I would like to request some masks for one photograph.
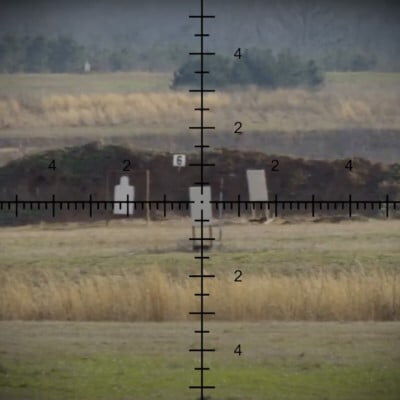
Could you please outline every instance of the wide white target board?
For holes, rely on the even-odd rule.
[[[212,215],[211,194],[211,186],[203,186],[203,194],[200,187],[198,186],[194,187],[190,187],[189,191],[191,204],[190,205],[191,217],[192,221],[192,225],[197,227],[202,225],[201,224],[200,220],[203,215],[203,220],[208,220],[203,222],[203,226],[212,226]]]
[[[126,215],[126,216],[134,214],[134,207],[133,203],[128,203],[135,200],[135,190],[134,186],[130,185],[129,177],[125,176],[121,176],[119,185],[115,185],[114,192],[114,207],[113,211],[115,215]]]
[[[268,194],[265,170],[261,169],[262,170],[247,170],[247,178],[249,193],[249,200],[254,202],[261,201],[268,201]]]

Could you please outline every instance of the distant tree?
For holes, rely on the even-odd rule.
[[[306,66],[304,80],[305,81],[307,86],[312,87],[316,87],[321,85],[324,81],[324,77],[323,73],[314,60],[310,60],[307,64]]]
[[[377,62],[376,58],[373,56],[364,55],[359,53],[355,55],[354,56],[351,62],[351,70],[354,71],[363,71],[370,70],[374,68]]]
[[[49,50],[49,42],[42,36],[37,36],[27,42],[25,54],[25,72],[44,72],[48,70]]]
[[[52,72],[64,73],[65,72],[76,72],[82,70],[85,59],[85,55],[84,48],[78,45],[72,38],[64,37],[60,37],[50,42],[49,51],[49,67]]]
[[[244,85],[254,84],[259,86],[268,88],[306,86],[315,87],[323,82],[323,75],[314,61],[304,62],[297,56],[293,54],[288,50],[280,53],[276,56],[269,50],[251,49],[253,50],[246,51],[240,62],[235,63],[232,74],[233,79],[233,83]]]
[[[7,35],[3,37],[0,46],[0,68],[2,72],[7,72],[11,73],[23,71],[24,67],[24,48],[22,39],[14,35]]]
[[[303,84],[309,85],[309,82],[306,78],[306,67],[297,56],[294,55],[288,50],[278,54],[276,65],[275,85],[279,87],[294,87]]]
[[[298,56],[293,55],[290,51],[286,51],[274,56],[271,50],[250,49],[245,51],[240,60],[233,62],[228,58],[221,56],[216,56],[206,62],[205,69],[211,72],[206,79],[207,85],[214,87],[223,87],[235,85],[255,85],[273,89],[279,87],[294,87],[303,85],[313,87],[320,85],[323,81],[323,75],[313,59],[307,62],[303,62]],[[190,86],[198,83],[198,77],[196,78],[195,71],[199,71],[199,64],[198,60],[190,60],[185,63],[175,72],[173,84],[174,88],[181,86]]]
[[[329,71],[365,71],[370,70],[376,67],[377,63],[377,58],[373,55],[341,49],[336,49],[329,52],[322,58],[322,64],[324,68]]]
[[[204,70],[209,70],[213,72],[207,75],[205,80],[207,86],[214,87],[224,87],[232,83],[232,70],[230,61],[227,57],[219,56],[213,56],[207,58],[205,61]],[[198,60],[191,59],[183,64],[175,73],[172,85],[173,89],[180,86],[190,86],[198,84],[200,80],[200,74],[195,74],[195,71],[199,71],[200,68]]]
[[[246,85],[253,84],[272,88],[276,86],[277,63],[275,58],[270,50],[251,49],[245,51],[242,59],[234,64],[232,76],[234,84]]]
[[[109,64],[112,71],[125,71],[130,70],[134,68],[134,56],[133,51],[127,48],[123,48],[112,52],[109,56]]]

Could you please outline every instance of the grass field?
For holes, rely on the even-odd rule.
[[[136,72],[120,72],[118,73],[65,74],[0,74],[0,97],[21,98],[28,97],[46,97],[52,95],[106,94],[111,93],[120,94],[124,94],[136,92],[145,92],[164,91],[169,90],[172,74],[164,73]]]
[[[187,320],[189,311],[196,304],[192,294],[195,290],[194,282],[188,283],[187,274],[197,271],[188,239],[189,225],[185,220],[154,223],[148,227],[139,221],[124,224],[114,223],[105,228],[104,223],[60,226],[45,225],[41,227],[3,228],[0,232],[3,253],[0,277],[0,319],[108,320],[135,321]],[[238,222],[224,227],[224,240],[221,247],[218,243],[206,268],[216,274],[217,279],[208,285],[213,295],[210,302],[220,320],[396,320],[400,318],[399,241],[400,221],[373,221],[366,222],[346,222],[339,224],[304,222],[289,224],[250,225]],[[242,269],[245,278],[241,284],[233,284],[236,269]]]
[[[187,350],[196,343],[193,332],[197,325],[188,323],[126,323],[0,322],[0,399],[95,400],[171,400],[198,399],[187,387],[198,382],[198,376],[193,369],[199,362]],[[208,384],[214,384],[218,387],[211,394],[210,399],[229,400],[322,400],[398,400],[400,392],[400,370],[399,323],[272,323],[210,323],[209,344],[216,347],[217,352],[206,357],[206,364],[212,368],[206,375]],[[239,342],[244,353],[239,357],[232,352]]]
[[[119,130],[114,127],[122,127],[130,136],[148,133],[176,134],[183,131],[188,124],[196,121],[195,113],[190,111],[197,105],[197,97],[183,91],[172,91],[168,89],[170,78],[168,74],[129,73],[125,74],[63,75],[4,75],[0,77],[0,136],[17,136],[29,138],[38,131],[40,137],[50,136],[61,127],[73,128],[69,135],[82,136],[81,127],[95,127],[100,129],[93,132],[93,139],[101,137],[105,127],[109,128],[106,136],[115,135]],[[210,116],[210,123],[218,122],[218,129],[223,132],[231,132],[235,119],[239,114],[247,132],[268,132],[273,131],[286,132],[347,129],[396,129],[400,127],[400,118],[397,111],[400,103],[400,74],[366,73],[335,73],[329,75],[323,89],[312,91],[301,89],[283,89],[272,91],[253,89],[219,92],[207,96],[207,103],[213,111]]]
[[[194,369],[197,359],[186,350],[197,344],[193,330],[199,327],[186,313],[196,309],[195,282],[189,283],[187,275],[198,270],[189,242],[190,220],[181,219],[147,224],[139,220],[70,224],[45,224],[0,229],[0,400],[182,400],[198,398],[186,388],[196,383]],[[206,304],[217,313],[213,321],[207,323],[211,330],[209,344],[217,348],[217,353],[206,357],[213,371],[208,374],[217,388],[209,400],[376,400],[397,400],[400,396],[400,220],[373,220],[335,223],[279,219],[271,223],[251,225],[245,220],[228,220],[223,229],[223,243],[216,242],[205,270],[216,274],[215,282],[207,282],[211,295]],[[55,139],[60,146],[77,137],[87,140],[155,134],[167,142],[169,134],[180,135],[194,119],[191,109],[199,103],[192,95],[169,90],[170,74],[133,73],[129,74],[56,75],[0,75],[0,139],[21,138],[20,148],[5,147],[0,150],[0,161],[23,155],[33,138]],[[400,74],[353,73],[347,74],[329,74],[325,87],[316,92],[299,89],[270,92],[254,89],[221,93],[207,97],[207,103],[214,109],[209,122],[218,121],[219,132],[231,132],[233,122],[240,116],[246,133],[317,132],[322,138],[330,130],[374,129],[399,129]],[[242,283],[234,282],[236,269],[243,270]],[[244,354],[240,358],[232,352],[239,342]]]
[[[1,258],[0,269],[0,399],[9,400],[128,400],[199,399],[186,388],[198,382],[193,369],[199,361],[186,350],[196,345],[195,322],[186,320],[186,311],[195,309],[194,290],[186,276],[197,269],[188,239],[190,222],[184,219],[146,224],[140,221],[82,224],[50,224],[0,229]],[[206,341],[218,351],[207,356],[209,382],[218,386],[210,399],[229,400],[321,400],[396,400],[400,393],[400,342],[399,303],[400,221],[373,220],[336,223],[316,223],[309,220],[278,220],[266,225],[252,225],[237,219],[224,226],[222,245],[217,243],[205,270],[217,274],[216,284],[206,283],[212,295],[206,302],[218,314],[206,326],[212,330]],[[243,282],[233,283],[234,271],[239,268],[243,270]],[[244,353],[239,357],[232,352],[239,342]],[[353,321],[357,319],[390,320],[385,322]],[[11,321],[16,318],[41,321]],[[314,322],[328,319],[332,322]]]
[[[0,229],[0,240],[2,251],[0,267],[11,270],[48,269],[69,273],[82,269],[86,272],[97,272],[104,273],[128,269],[141,272],[149,265],[159,267],[171,274],[186,273],[193,263],[193,254],[190,250],[191,244],[188,239],[190,232],[190,221],[185,219],[154,222],[148,228],[143,220],[134,220],[127,222],[113,221],[107,227],[105,221],[91,224],[48,224]],[[216,272],[227,273],[240,264],[244,264],[253,273],[268,272],[284,274],[292,274],[296,272],[308,272],[316,268],[322,268],[335,272],[360,267],[368,270],[379,267],[386,269],[398,269],[400,261],[400,249],[398,245],[400,237],[400,221],[372,220],[364,222],[320,223],[304,220],[299,222],[278,220],[270,224],[249,224],[244,220],[239,220],[224,225],[222,244],[217,243],[209,264]]]
[[[197,139],[196,132],[188,132],[188,126],[197,124],[197,116],[193,109],[198,103],[198,99],[185,91],[173,91],[169,88],[172,75],[141,72],[132,73],[75,75],[61,74],[0,74],[0,165],[28,154],[60,146],[75,145],[95,141],[166,151],[192,151],[194,143]],[[211,110],[206,122],[216,126],[218,135],[210,136],[213,145],[218,147],[237,148],[241,145],[248,149],[302,157],[328,159],[358,156],[381,162],[396,162],[398,158],[398,132],[400,125],[398,106],[400,102],[400,74],[390,73],[361,72],[357,73],[328,73],[325,85],[320,89],[314,91],[299,89],[269,91],[253,88],[215,93],[207,96],[206,101]],[[233,124],[239,119],[243,124],[243,134],[239,137],[233,134]]]
[[[25,96],[32,97],[40,97],[53,95],[106,94],[112,93],[117,94],[125,94],[137,92],[156,92],[169,91],[171,82],[173,77],[172,73],[131,72],[119,73],[64,74],[0,74],[0,97],[20,98]],[[383,85],[387,88],[400,85],[400,73],[363,72],[327,72],[326,81],[327,86],[338,85],[347,87],[351,85],[363,85],[379,90]]]

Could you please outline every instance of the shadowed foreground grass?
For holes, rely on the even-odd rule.
[[[114,400],[119,399],[150,400],[154,399],[179,400],[198,398],[186,388],[197,383],[197,376],[193,369],[197,364],[196,358],[186,350],[196,342],[193,330],[198,325],[191,323],[137,323],[66,323],[0,322],[0,399],[39,399]],[[398,399],[400,392],[400,370],[399,323],[275,323],[208,323],[211,333],[207,342],[217,348],[217,353],[206,356],[206,364],[212,368],[207,374],[207,383],[216,385],[217,389],[211,395],[211,399],[228,400],[263,400],[267,399],[298,400],[325,400]],[[243,354],[239,357],[232,353],[237,343],[241,343]]]

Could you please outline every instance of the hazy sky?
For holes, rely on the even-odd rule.
[[[206,9],[218,16],[214,22],[207,23],[213,36],[213,45],[218,49],[230,50],[236,47],[270,47],[274,49],[287,48],[296,49],[300,52],[309,52],[334,46],[342,46],[380,53],[385,53],[389,57],[400,57],[400,1],[378,0],[371,1],[285,0],[206,0]],[[39,34],[52,35],[65,34],[73,36],[81,42],[104,46],[128,44],[137,47],[150,47],[154,45],[173,44],[193,44],[194,23],[186,17],[198,8],[199,0],[108,0],[69,0],[64,2],[45,0],[24,1],[20,0],[1,0],[0,11],[0,34],[11,32],[23,35]]]

